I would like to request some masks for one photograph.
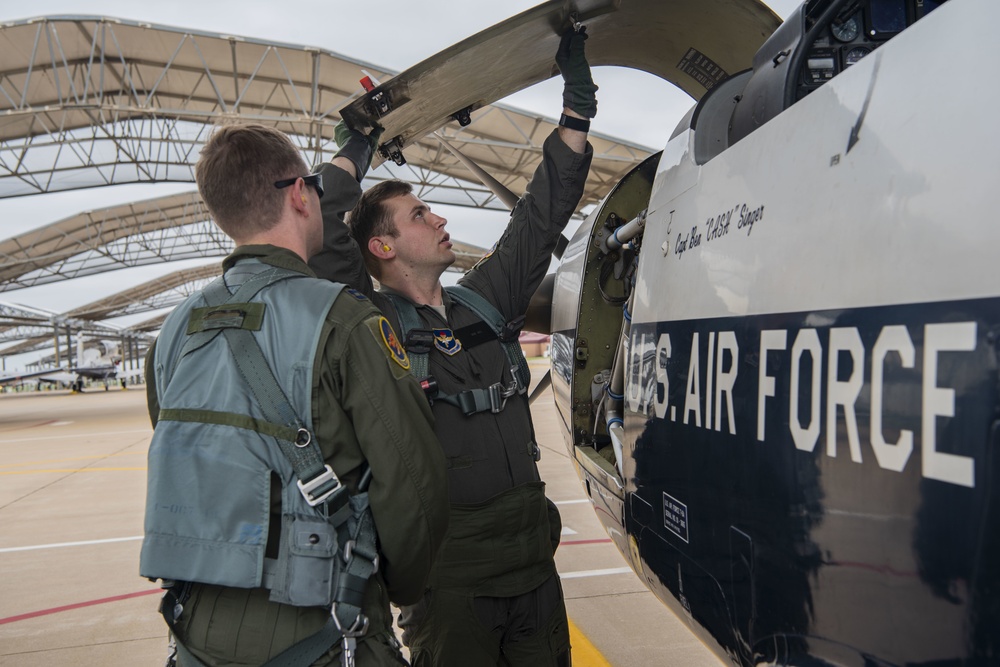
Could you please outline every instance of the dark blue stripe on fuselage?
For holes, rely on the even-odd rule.
[[[625,472],[628,534],[647,535],[638,546],[646,567],[660,575],[659,597],[680,599],[719,642],[754,645],[767,637],[829,633],[831,626],[813,627],[816,619],[861,614],[860,622],[847,624],[838,640],[863,652],[874,648],[869,638],[899,636],[880,647],[880,658],[905,655],[892,648],[921,633],[939,633],[946,623],[997,624],[1000,617],[964,597],[951,605],[932,604],[955,587],[998,586],[1000,557],[994,535],[1000,533],[1000,512],[993,487],[998,471],[995,430],[998,412],[997,364],[1000,299],[975,300],[633,325],[627,374]],[[970,649],[958,635],[953,645],[941,646],[943,655],[965,656]],[[910,617],[921,621],[904,626],[893,610],[901,605],[918,606]],[[832,596],[831,585],[848,592]],[[877,595],[859,593],[879,586]]]

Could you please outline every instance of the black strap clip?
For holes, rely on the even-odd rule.
[[[433,334],[430,330],[422,329],[412,329],[407,334],[404,345],[408,353],[413,354],[428,354],[433,346]]]
[[[505,323],[498,337],[500,341],[505,343],[517,340],[525,322],[525,315],[522,315]]]

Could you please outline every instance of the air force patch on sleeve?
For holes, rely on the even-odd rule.
[[[378,323],[383,342],[389,352],[390,358],[406,371],[410,370],[410,363],[404,348],[400,343],[393,330],[388,320],[383,316],[381,316]]]

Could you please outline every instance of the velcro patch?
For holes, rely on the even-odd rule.
[[[359,291],[353,288],[344,288],[344,291],[356,299],[360,301],[366,301],[367,297]]]
[[[378,324],[382,340],[389,352],[390,358],[406,371],[410,370],[410,362],[405,350],[395,334],[388,320],[384,316],[380,316]]]
[[[478,260],[473,267],[473,269],[479,268],[483,264],[496,252],[499,242],[496,242],[487,253]]]

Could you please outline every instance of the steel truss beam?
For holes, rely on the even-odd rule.
[[[392,71],[316,48],[99,17],[63,16],[41,18],[0,25],[0,47],[5,54],[0,76],[0,198],[129,182],[193,181],[193,165],[211,127],[217,123],[255,121],[274,126],[293,136],[312,164],[328,160],[337,149],[332,137],[340,109],[361,91],[358,82],[362,68],[385,80]],[[539,157],[541,142],[554,126],[553,121],[495,104],[478,111],[467,128],[450,121],[442,130],[458,149],[467,151],[514,192],[522,192]],[[497,206],[488,192],[465,181],[466,170],[430,136],[407,149],[408,168],[386,170],[421,184],[422,195],[430,201],[480,206]],[[591,133],[596,156],[581,207],[599,200],[622,174],[650,154],[650,149]]]

